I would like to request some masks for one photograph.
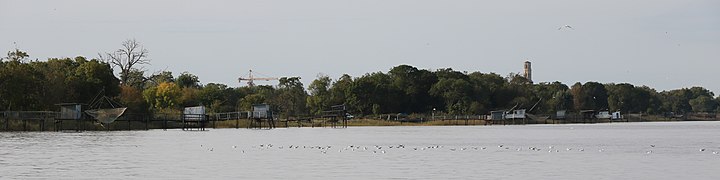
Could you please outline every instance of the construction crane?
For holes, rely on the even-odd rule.
[[[247,81],[248,86],[251,87],[255,86],[255,85],[254,81],[259,80],[269,81],[273,80],[277,80],[280,78],[274,77],[263,77],[265,78],[259,77],[254,77],[253,75],[253,71],[251,70],[249,70],[248,76],[247,78],[241,77],[238,78],[238,80],[241,84],[243,80],[244,81]]]

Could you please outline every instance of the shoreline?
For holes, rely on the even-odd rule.
[[[31,132],[54,131],[127,131],[161,129],[181,129],[191,131],[202,131],[208,129],[263,129],[286,128],[331,128],[340,129],[350,127],[375,127],[404,126],[408,127],[415,126],[502,126],[525,125],[554,125],[577,124],[601,124],[624,123],[665,122],[690,122],[719,121],[714,119],[683,120],[665,119],[643,119],[635,121],[626,120],[620,121],[603,120],[585,121],[570,121],[548,120],[539,121],[533,120],[517,120],[513,121],[509,120],[496,121],[472,119],[440,120],[409,122],[390,120],[364,119],[356,119],[348,120],[346,125],[339,123],[334,124],[328,121],[314,120],[312,122],[304,121],[292,121],[282,120],[275,122],[275,126],[271,128],[265,125],[259,126],[255,125],[253,127],[248,119],[236,120],[212,121],[206,122],[203,128],[193,127],[184,127],[181,122],[168,120],[164,121],[153,121],[119,120],[113,123],[105,125],[101,125],[93,121],[87,120],[68,122],[63,123],[52,120],[16,120],[0,119],[0,132]]]

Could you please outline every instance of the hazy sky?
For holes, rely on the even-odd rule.
[[[406,64],[425,69],[451,68],[463,71],[495,72],[504,76],[512,72],[521,72],[525,60],[533,61],[533,81],[538,82],[560,81],[569,85],[577,82],[625,82],[653,87],[660,91],[701,85],[720,95],[720,70],[720,0],[606,0],[592,1],[570,0],[510,0],[494,1],[472,0],[205,0],[201,1],[163,0],[0,0],[0,51],[4,53],[17,47],[29,53],[32,59],[45,60],[50,57],[72,57],[80,55],[96,59],[98,53],[115,51],[127,38],[135,38],[149,50],[152,64],[145,67],[151,72],[169,69],[176,76],[185,71],[199,76],[202,83],[217,82],[233,87],[242,86],[236,80],[250,69],[268,76],[300,76],[307,86],[320,72],[336,79],[344,73],[357,77],[369,72],[387,71],[394,66]],[[571,25],[574,29],[557,30],[563,25]]]

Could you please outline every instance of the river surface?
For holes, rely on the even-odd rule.
[[[0,179],[720,179],[720,122],[670,122],[666,123],[623,123],[599,124],[488,126],[372,127],[352,127],[345,129],[321,128],[297,128],[266,130],[232,129],[210,129],[206,131],[157,130],[143,131],[105,131],[72,133],[64,132],[0,132]]]

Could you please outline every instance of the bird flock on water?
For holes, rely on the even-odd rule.
[[[582,147],[570,147],[542,146],[511,146],[500,144],[493,146],[457,146],[435,145],[414,146],[410,147],[403,144],[389,145],[370,145],[366,146],[356,145],[339,146],[327,145],[287,145],[283,146],[271,144],[261,144],[244,149],[235,145],[231,146],[230,150],[239,152],[244,154],[259,151],[303,151],[316,152],[320,154],[343,153],[364,153],[377,154],[400,153],[429,151],[444,152],[531,152],[536,153],[540,152],[555,153],[591,153],[589,152],[602,153],[609,150],[604,147],[596,147],[587,149]],[[720,146],[714,150],[707,148],[698,148],[699,153],[707,153],[715,155],[720,155]],[[649,155],[656,152],[656,145],[651,144],[645,147],[644,153]],[[210,147],[199,145],[209,152],[215,151],[215,147]]]

